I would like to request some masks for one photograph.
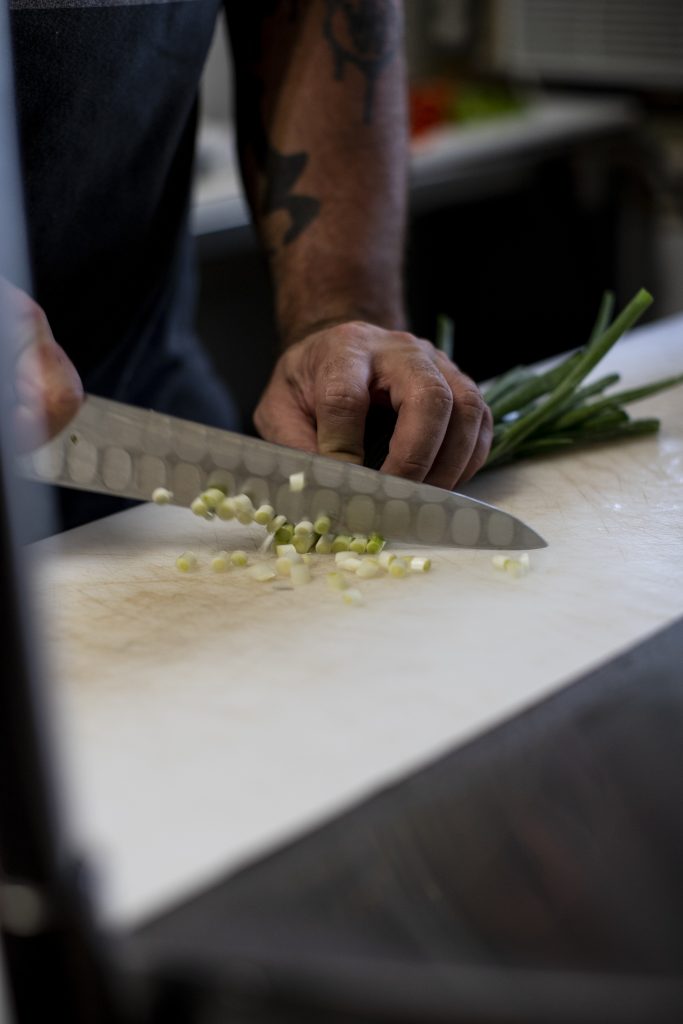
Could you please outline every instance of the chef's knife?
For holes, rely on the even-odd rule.
[[[538,534],[512,515],[464,495],[380,473],[376,470],[304,452],[105,399],[88,394],[77,416],[58,436],[21,460],[22,471],[31,478],[59,485],[147,501],[158,486],[172,491],[172,502],[186,507],[206,486],[221,486],[230,494],[247,492],[256,506],[267,502],[292,522],[329,515],[333,532],[366,533],[374,531],[396,542],[488,549],[529,549],[547,546]],[[294,492],[290,487],[290,475],[304,473],[304,490]]]

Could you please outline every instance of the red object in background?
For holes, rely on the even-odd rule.
[[[412,85],[410,89],[410,132],[412,137],[422,134],[432,128],[452,121],[457,92],[457,87],[454,81],[446,79],[435,79]]]

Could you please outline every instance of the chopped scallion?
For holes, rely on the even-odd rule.
[[[331,520],[329,516],[325,515],[319,515],[316,519],[313,525],[313,528],[316,533],[320,535],[325,535],[329,533],[331,529]]]
[[[190,551],[186,551],[177,557],[176,562],[177,569],[182,572],[189,572],[197,568],[198,562],[196,555]]]
[[[226,551],[219,551],[213,558],[211,562],[211,568],[213,572],[219,573],[226,572],[230,566],[230,554]]]
[[[250,567],[247,572],[250,577],[260,582],[266,582],[276,578],[276,572],[268,563],[260,562]]]
[[[264,504],[257,509],[253,517],[255,522],[263,526],[268,526],[275,516],[274,510],[271,505]]]
[[[169,503],[172,499],[173,495],[171,491],[164,487],[157,487],[152,493],[152,501],[159,505],[164,505]]]

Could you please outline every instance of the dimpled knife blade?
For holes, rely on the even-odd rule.
[[[256,506],[266,503],[293,522],[329,515],[333,532],[368,534],[375,531],[390,540],[414,544],[502,550],[527,550],[547,546],[535,531],[510,514],[465,495],[383,474],[371,469],[285,447],[94,396],[88,395],[79,413],[61,433],[33,453],[21,457],[21,472],[35,480],[149,502],[155,488],[164,487],[172,492],[172,503],[186,507],[206,486],[221,486],[230,494],[246,492]],[[304,490],[291,491],[290,475],[304,473]]]

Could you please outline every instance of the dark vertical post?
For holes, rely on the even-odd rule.
[[[57,797],[59,787],[54,776],[58,761],[53,755],[40,660],[40,644],[30,628],[27,569],[21,544],[27,519],[36,511],[35,491],[29,502],[14,467],[11,395],[17,347],[11,308],[1,286],[3,278],[28,291],[29,278],[20,183],[10,41],[10,19],[6,0],[0,0],[0,621],[0,928],[12,1007],[17,1024],[50,1019],[67,1020],[72,1024],[102,1024],[113,1019],[97,931],[93,926],[83,868],[70,847]]]

